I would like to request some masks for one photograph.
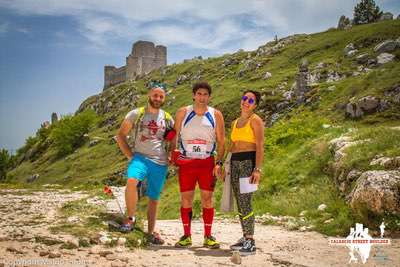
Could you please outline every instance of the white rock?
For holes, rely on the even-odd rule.
[[[127,240],[125,239],[127,238],[121,237],[119,238],[118,239],[117,244],[121,246],[125,245]]]
[[[325,204],[320,204],[318,207],[318,211],[324,211],[327,207],[327,205]]]
[[[303,210],[299,215],[300,217],[304,217],[307,213],[307,210]]]
[[[72,223],[79,222],[80,220],[80,218],[76,216],[72,216],[67,218],[67,222]]]
[[[388,53],[380,53],[382,54],[378,55],[377,59],[377,63],[380,64],[385,64],[392,61],[395,57],[395,55]]]
[[[272,74],[270,72],[266,72],[264,75],[263,79],[268,79],[272,77]]]
[[[231,257],[231,263],[232,261],[235,265],[236,264],[240,265],[242,261],[241,262],[241,257],[239,251],[233,251],[233,255]]]
[[[111,239],[106,236],[101,236],[99,239],[100,243],[103,244],[107,244],[111,242]]]

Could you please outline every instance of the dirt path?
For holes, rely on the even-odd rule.
[[[194,246],[188,249],[177,249],[172,246],[182,233],[182,227],[179,220],[166,220],[158,221],[157,227],[166,241],[165,246],[153,246],[146,249],[137,249],[131,250],[123,246],[109,247],[101,245],[85,248],[66,249],[60,248],[61,244],[51,244],[42,240],[59,241],[66,243],[77,243],[76,238],[67,234],[57,235],[53,234],[48,230],[48,226],[57,224],[60,219],[57,214],[57,209],[67,202],[87,197],[86,193],[55,190],[32,192],[24,190],[0,190],[0,266],[173,266],[236,266],[231,260],[232,253],[228,247],[240,237],[240,225],[235,221],[224,219],[217,219],[213,228],[214,235],[221,241],[221,250],[210,250],[201,247],[202,241],[203,226],[201,221],[194,221],[192,227]],[[316,232],[306,232],[290,231],[277,226],[266,226],[257,224],[255,233],[258,250],[256,255],[241,258],[242,266],[317,266],[400,266],[400,240],[391,240],[392,244],[381,249],[387,260],[383,261],[376,257],[378,250],[373,246],[367,264],[348,264],[349,258],[349,250],[345,247],[328,245],[328,238]]]

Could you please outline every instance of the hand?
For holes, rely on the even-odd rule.
[[[250,183],[253,184],[259,184],[260,180],[261,174],[259,171],[253,171],[253,172],[250,179]]]
[[[213,175],[216,177],[217,177],[221,178],[222,176],[222,169],[220,165],[216,164],[214,167],[213,171]]]
[[[174,166],[175,164],[175,163],[172,157],[172,152],[168,154],[168,161],[169,165],[170,165]]]

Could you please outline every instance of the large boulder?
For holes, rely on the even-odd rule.
[[[381,170],[379,171],[368,171],[363,173],[358,179],[355,186],[350,194],[348,199],[352,208],[356,209],[360,207],[364,207],[376,214],[391,214],[400,215],[400,171],[385,171]]]
[[[355,50],[354,44],[353,43],[349,43],[348,46],[347,44],[343,51],[346,55],[349,51],[354,50]]]
[[[359,118],[361,117],[365,114],[371,114],[378,111],[378,110],[382,110],[382,103],[383,103],[380,99],[373,96],[367,96],[354,101],[352,101],[346,105],[346,110],[345,114],[347,117],[354,118]]]
[[[363,116],[364,114],[362,110],[360,108],[356,103],[348,103],[346,106],[346,108],[345,113],[346,117],[355,118],[359,118]]]
[[[374,51],[378,53],[383,53],[392,52],[398,48],[400,47],[400,45],[397,41],[391,40],[387,40],[383,42],[382,42],[375,46]]]
[[[357,63],[362,64],[363,64],[367,63],[369,58],[369,54],[368,53],[365,53],[358,55],[356,58]]]
[[[388,53],[380,53],[382,54],[378,55],[377,59],[377,63],[380,64],[385,64],[392,61],[395,57],[395,55]]]
[[[390,100],[395,103],[400,104],[400,84],[396,84],[398,85],[395,85],[388,90],[387,90],[384,92],[385,96],[390,97]]]
[[[391,158],[392,157],[377,157],[370,162],[370,166],[373,166],[378,165],[383,167],[386,169],[400,169],[400,156],[399,156]]]
[[[350,57],[354,56],[357,52],[358,50],[355,48],[353,43],[349,43],[344,49],[343,51],[345,55],[345,56]]]
[[[372,113],[377,111],[380,105],[380,99],[372,96],[367,96],[358,100],[358,105],[364,113]]]

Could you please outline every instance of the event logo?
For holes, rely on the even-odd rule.
[[[388,256],[384,255],[379,246],[384,245],[390,245],[390,239],[383,238],[385,226],[384,221],[380,226],[380,238],[372,238],[369,234],[368,228],[364,228],[362,224],[356,223],[356,228],[350,228],[350,234],[345,238],[333,238],[329,239],[329,245],[344,245],[349,248],[349,257],[350,255],[349,263],[358,263],[358,256],[364,265],[370,256],[371,249],[373,245],[378,246],[377,249],[378,254],[376,254],[375,259],[378,260],[388,260]]]

